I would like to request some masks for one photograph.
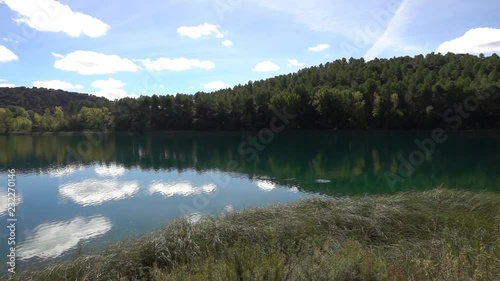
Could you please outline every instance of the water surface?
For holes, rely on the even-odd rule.
[[[276,203],[286,203],[312,196],[352,196],[393,193],[409,190],[425,190],[441,186],[458,189],[500,191],[500,137],[496,135],[450,135],[444,144],[435,144],[435,149],[423,151],[414,142],[429,139],[430,134],[335,133],[304,132],[278,135],[268,144],[252,145],[248,138],[254,136],[242,133],[155,133],[140,135],[125,134],[60,136],[0,136],[0,200],[0,220],[6,224],[7,169],[17,169],[17,191],[19,202],[17,209],[17,240],[21,266],[70,258],[80,253],[97,250],[110,243],[157,229],[176,218],[187,217],[194,222],[205,214],[225,214],[237,210]],[[6,230],[3,226],[0,231],[2,253],[6,252]],[[403,165],[411,163],[411,154],[423,156],[410,167]]]

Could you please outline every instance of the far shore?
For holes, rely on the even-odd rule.
[[[68,136],[92,134],[125,134],[129,135],[152,134],[215,134],[213,133],[222,134],[253,134],[259,132],[259,130],[252,131],[248,130],[237,130],[233,131],[225,130],[160,130],[156,131],[151,130],[142,132],[132,131],[70,131],[48,132],[14,132],[0,133],[0,135],[9,136],[20,136],[24,135],[41,136]],[[323,133],[344,134],[342,133],[361,134],[411,134],[426,135],[431,134],[433,130],[330,130],[332,129],[324,130],[314,130],[293,129],[284,131],[278,134],[302,133],[306,134]],[[455,135],[500,135],[500,130],[444,130],[445,133]]]

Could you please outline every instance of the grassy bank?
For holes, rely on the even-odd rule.
[[[405,193],[391,196],[373,196],[345,199],[310,199],[289,205],[242,211],[220,218],[208,218],[192,224],[183,219],[173,222],[162,231],[145,236],[139,239],[112,246],[99,256],[80,257],[73,261],[36,272],[25,272],[17,275],[15,280],[263,280],[500,280],[500,195],[496,193],[476,193],[438,189],[426,192]]]

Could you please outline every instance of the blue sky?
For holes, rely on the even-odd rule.
[[[112,99],[130,96],[159,94],[194,93],[198,91],[209,91],[296,71],[304,67],[316,65],[344,57],[372,59],[376,57],[389,57],[435,52],[474,53],[500,53],[500,2],[481,0],[476,1],[456,0],[384,0],[380,1],[342,0],[193,0],[189,1],[173,0],[128,1],[120,0],[95,1],[56,0],[0,0],[0,86],[47,87],[94,94]]]

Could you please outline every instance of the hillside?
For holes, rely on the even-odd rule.
[[[183,94],[159,96],[155,95],[135,98],[127,98],[112,102],[87,95],[50,90],[21,88],[0,90],[0,107],[13,104],[42,113],[46,107],[62,106],[66,120],[51,121],[49,116],[45,116],[47,121],[39,127],[43,130],[95,130],[98,124],[105,122],[120,131],[169,130],[256,130],[269,127],[274,117],[279,116],[293,117],[283,121],[288,129],[388,130],[428,130],[439,128],[450,130],[500,130],[500,57],[495,54],[488,57],[447,53],[446,55],[432,53],[424,55],[367,61],[363,59],[342,59],[301,70],[295,73],[258,81],[250,81],[246,84],[210,93]],[[16,126],[5,125],[7,132]]]
[[[500,129],[500,57],[495,54],[488,57],[447,53],[446,55],[432,53],[424,55],[367,61],[363,59],[341,59],[301,70],[295,73],[258,81],[250,81],[246,84],[210,93],[199,92],[194,95],[156,96],[119,100],[112,109],[117,130],[136,130],[140,128],[151,130],[173,130],[184,129],[207,130],[256,130],[268,127],[276,112],[271,108],[297,115],[288,122],[287,128],[299,129],[384,130],[426,130],[440,128],[451,130]]]
[[[88,101],[90,102],[107,101],[107,99],[91,95],[65,91],[41,88],[34,88],[19,87],[15,88],[0,88],[0,107],[15,106],[23,107],[27,110],[31,110],[38,113],[43,113],[46,108],[52,108],[56,106],[61,106],[64,111],[69,111],[72,102]]]

